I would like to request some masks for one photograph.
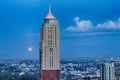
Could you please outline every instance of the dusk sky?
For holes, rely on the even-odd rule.
[[[40,32],[40,28],[44,21],[44,19],[48,13],[48,8],[50,2],[51,4],[52,12],[55,17],[59,20],[60,34],[60,53],[61,57],[120,57],[120,5],[120,0],[0,0],[0,58],[39,58],[39,52]],[[34,50],[30,51],[29,52],[28,48],[32,48]]]

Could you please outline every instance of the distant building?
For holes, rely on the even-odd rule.
[[[44,20],[44,24],[42,26],[41,31],[41,35],[40,50],[40,77],[41,79],[39,80],[60,80],[60,67],[59,52],[59,31],[58,20],[53,16],[50,8],[49,7],[49,12],[48,14]]]
[[[103,63],[105,64],[101,64],[100,68],[100,72],[101,80],[114,80],[115,78],[115,68],[114,63]]]

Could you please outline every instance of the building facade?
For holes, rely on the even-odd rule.
[[[114,80],[115,78],[115,68],[114,63],[103,63],[105,64],[101,64],[101,69],[100,67],[101,74],[100,72],[101,80]]]
[[[59,55],[60,57],[59,52],[59,31],[58,20],[52,15],[51,10],[49,7],[49,12],[47,16],[46,16],[44,20],[44,24],[42,25],[41,32],[40,48],[40,80],[60,80],[60,66]]]

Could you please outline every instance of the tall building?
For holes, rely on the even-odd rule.
[[[101,64],[100,70],[101,68],[100,72],[101,70],[101,75],[100,73],[101,77],[101,80],[114,80],[115,78],[115,68],[114,63],[103,63],[105,64]]]
[[[44,20],[44,24],[42,26],[41,30],[41,34],[40,49],[40,80],[60,80],[60,69],[59,54],[59,30],[58,21],[52,14],[50,6],[49,8],[49,12],[47,16],[46,16]]]

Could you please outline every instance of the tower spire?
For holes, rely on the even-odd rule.
[[[49,2],[49,14],[51,14],[51,4]]]
[[[49,11],[47,17],[46,15],[46,19],[55,19],[55,18],[52,14],[51,8],[51,4],[49,2]]]

